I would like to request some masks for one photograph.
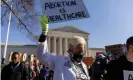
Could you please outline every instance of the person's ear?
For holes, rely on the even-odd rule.
[[[131,45],[132,47],[132,53],[133,51],[133,45]]]
[[[133,53],[133,45],[129,45],[129,51],[131,52],[132,51]]]

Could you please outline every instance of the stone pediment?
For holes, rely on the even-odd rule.
[[[49,30],[51,31],[56,31],[67,32],[78,33],[89,34],[89,33],[81,30],[72,26],[66,26],[64,27],[53,28]]]

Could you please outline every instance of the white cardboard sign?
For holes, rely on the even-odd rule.
[[[129,71],[125,70],[123,72],[124,76],[124,80],[133,80],[133,71]]]
[[[49,23],[52,23],[65,21],[74,20],[78,19],[89,18],[89,14],[84,4],[83,0],[41,0],[41,5],[43,14],[47,16],[49,20]]]

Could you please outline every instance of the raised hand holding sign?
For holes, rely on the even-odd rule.
[[[47,35],[48,31],[48,20],[47,16],[41,16],[40,19],[40,23],[42,27],[42,34]]]

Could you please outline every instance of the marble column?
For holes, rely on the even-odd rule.
[[[62,55],[62,46],[63,48],[62,43],[62,37],[59,37],[59,54]]]
[[[65,55],[67,55],[68,45],[68,38],[65,38],[65,48],[64,50],[65,52],[64,51]]]
[[[52,38],[48,37],[48,51],[51,52],[50,49],[50,45],[51,41],[50,43],[51,39]]]
[[[86,57],[90,57],[89,52],[88,43],[88,39],[86,39]]]
[[[56,54],[56,37],[53,37],[54,40],[53,41],[54,44],[53,49],[53,53]]]

